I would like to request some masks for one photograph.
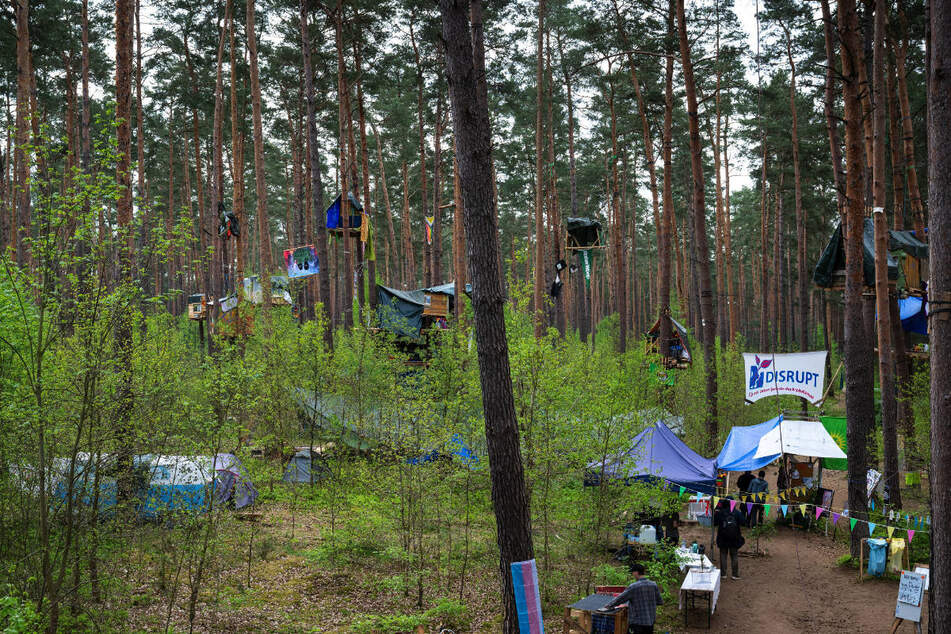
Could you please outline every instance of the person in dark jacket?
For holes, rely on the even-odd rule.
[[[740,493],[748,493],[750,485],[754,479],[754,477],[751,472],[752,471],[746,470],[737,480],[737,486]]]
[[[714,523],[717,528],[716,544],[720,554],[720,561],[721,579],[726,577],[727,555],[730,559],[732,578],[736,580],[740,579],[738,569],[738,550],[745,542],[740,529],[744,519],[743,515],[736,505],[731,512],[730,507],[732,496],[720,502],[714,516]]]
[[[645,567],[638,563],[632,566],[632,572],[635,578],[635,582],[627,587],[624,591],[605,606],[602,610],[609,610],[628,602],[628,634],[653,634],[657,606],[662,605],[663,601],[659,588],[656,583],[646,578]]]

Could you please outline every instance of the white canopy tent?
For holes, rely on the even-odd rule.
[[[791,454],[821,458],[835,458],[846,459],[846,455],[827,431],[820,421],[788,420],[784,419],[773,429],[768,432],[761,438],[754,458],[777,457],[783,454]]]

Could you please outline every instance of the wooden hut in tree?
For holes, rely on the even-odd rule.
[[[677,321],[668,315],[662,315],[654,324],[647,333],[647,349],[650,354],[661,354],[662,348],[659,341],[661,320],[667,318],[671,323],[671,339],[667,345],[666,354],[662,355],[667,368],[687,368],[692,362],[692,355],[689,348],[686,328]]]

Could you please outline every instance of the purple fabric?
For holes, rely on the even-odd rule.
[[[705,458],[692,450],[671,431],[662,421],[658,420],[634,438],[630,449],[606,466],[604,475],[620,479],[639,479],[660,478],[678,487],[683,486],[688,490],[710,493],[714,491],[716,476],[716,459]],[[589,465],[589,470],[600,470],[600,463]]]

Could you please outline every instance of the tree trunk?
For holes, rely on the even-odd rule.
[[[845,177],[842,160],[838,123],[834,107],[835,102],[834,85],[836,73],[835,54],[835,41],[834,27],[828,0],[821,0],[821,8],[823,17],[826,60],[824,103],[824,111],[833,167],[833,176],[837,199],[837,206],[840,216],[844,219],[845,211]]]
[[[664,179],[663,186],[663,209],[659,228],[658,263],[659,286],[658,284],[660,322],[658,345],[664,361],[668,363],[670,345],[673,335],[670,304],[671,268],[671,234],[674,223],[672,149],[673,83],[674,63],[674,19],[675,11],[674,0],[670,0],[667,15],[667,28],[665,70],[665,101],[663,129],[662,154]]]
[[[365,218],[369,224],[372,217],[372,208],[370,195],[369,156],[366,132],[366,122],[362,84],[362,50],[359,42],[354,42],[355,67],[357,78],[358,120],[359,124],[361,165],[363,186],[363,202]],[[367,275],[369,279],[369,296],[368,303],[372,309],[376,304],[376,263],[375,256],[376,248],[371,244],[373,259],[367,261]],[[367,247],[367,243],[360,243],[361,255]],[[368,240],[374,239],[371,229],[368,227]],[[360,293],[364,293],[364,288],[361,283]]]
[[[722,143],[725,191],[724,202],[724,235],[726,254],[726,275],[729,329],[729,341],[733,343],[739,328],[739,310],[735,285],[733,264],[734,254],[732,246],[731,209],[729,146],[729,116],[726,116],[723,130]],[[740,263],[740,272],[744,269]],[[743,300],[742,305],[747,304]]]
[[[929,602],[929,633],[940,634],[951,632],[951,621],[947,617],[951,604],[951,445],[948,441],[951,436],[951,158],[946,150],[951,146],[951,6],[947,0],[931,1],[930,31],[932,35],[928,92],[928,149],[930,257],[929,299],[934,303],[930,320],[931,404],[931,469],[929,482],[931,518],[931,580]]]
[[[412,242],[410,212],[408,174],[406,162],[403,162],[402,168],[403,184],[402,232],[403,248],[403,264],[404,266],[402,279],[403,289],[410,289],[416,286],[416,269],[414,253]]]
[[[470,273],[473,284],[473,305],[492,489],[492,500],[496,516],[503,604],[503,634],[515,634],[518,630],[510,563],[534,558],[528,500],[526,492],[510,373],[504,316],[504,299],[492,178],[491,145],[488,112],[480,103],[465,0],[441,0],[443,42],[446,47],[446,59],[456,147],[465,213],[465,224]]]
[[[801,352],[807,351],[809,347],[808,314],[808,282],[806,244],[807,239],[802,196],[802,183],[799,153],[798,118],[796,103],[797,90],[796,85],[796,67],[792,52],[792,43],[789,31],[783,26],[786,38],[786,48],[790,69],[790,86],[789,99],[792,124],[791,131],[792,152],[794,176],[795,205],[797,236],[797,250],[798,314],[799,348]]]
[[[453,226],[453,272],[455,283],[455,297],[454,306],[457,322],[461,320],[464,310],[463,296],[465,291],[466,279],[466,246],[464,236],[464,208],[462,197],[459,170],[456,158],[455,139],[453,139],[453,183],[454,203]]]
[[[706,374],[707,446],[710,452],[714,451],[718,442],[717,386],[717,374],[715,344],[716,323],[713,311],[710,269],[705,216],[705,200],[701,142],[699,127],[697,97],[684,12],[684,0],[677,0],[677,17],[679,24],[680,49],[687,104],[693,184],[693,213],[697,271],[699,279],[701,325],[704,331],[703,342]]]
[[[893,59],[889,59],[886,69],[886,95],[887,113],[889,120],[889,143],[893,198],[893,229],[902,230],[905,226],[905,181],[903,157],[901,139],[903,133],[901,127],[899,109],[896,102],[895,69]],[[887,37],[885,46],[890,50],[893,46],[891,39]]]
[[[901,509],[897,437],[897,408],[890,303],[887,268],[888,248],[888,227],[885,216],[885,207],[887,198],[886,177],[886,95],[884,82],[885,72],[885,35],[887,10],[882,2],[875,7],[874,24],[873,75],[874,106],[873,113],[873,210],[875,253],[875,284],[877,319],[879,373],[882,403],[882,425],[884,460],[884,481],[891,505]]]
[[[221,26],[219,43],[216,59],[216,77],[214,102],[212,138],[212,167],[210,211],[206,216],[203,212],[200,224],[201,265],[202,272],[203,290],[208,296],[213,297],[212,272],[216,267],[209,261],[207,232],[214,236],[215,219],[219,212],[219,207],[223,202],[224,193],[223,128],[224,108],[223,67],[225,44],[228,37],[231,18],[232,5],[230,0],[226,2],[224,18]],[[238,173],[233,171],[233,178],[238,179]],[[230,82],[234,84],[234,76]]]
[[[245,221],[244,198],[244,134],[238,129],[236,54],[234,18],[234,11],[232,6],[229,22],[230,101],[232,149],[233,209],[238,223],[246,237],[249,232]],[[243,297],[243,288],[245,257],[245,236],[237,236],[235,240],[235,278],[231,285],[237,292],[239,307]],[[224,274],[227,269],[225,257],[221,257],[222,265],[219,276],[220,292],[225,295],[230,289],[226,283]],[[226,242],[221,245],[222,255],[226,252]]]
[[[259,271],[262,294],[262,309],[265,315],[269,314],[271,302],[271,283],[270,276],[273,264],[272,249],[267,204],[266,175],[264,163],[264,142],[262,120],[262,101],[258,66],[257,45],[255,31],[255,0],[247,0],[247,44],[249,57],[252,104],[255,180],[256,217],[258,227],[260,252]]]
[[[923,241],[930,241],[924,232],[925,224],[925,212],[922,201],[922,197],[917,177],[912,114],[910,108],[906,70],[906,62],[908,46],[908,29],[902,1],[898,1],[898,8],[899,25],[903,34],[895,52],[900,106],[902,119],[903,143],[908,191],[916,236]]]
[[[573,104],[571,74],[568,69],[564,56],[561,34],[557,33],[556,40],[558,45],[560,62],[566,88],[568,127],[569,178],[571,217],[578,217],[579,213],[575,159],[574,134],[574,108]],[[585,342],[588,332],[585,284],[583,271],[579,271],[577,289],[575,301],[577,309],[576,325],[581,340]],[[561,227],[558,227],[559,242],[563,236]]]
[[[543,86],[543,41],[546,0],[538,0],[537,8],[536,59],[535,178],[535,207],[534,211],[535,225],[534,239],[535,244],[533,300],[534,320],[534,333],[536,338],[542,337],[545,331],[544,291],[545,243],[543,216],[544,195],[543,116],[544,91]]]
[[[846,267],[844,357],[845,361],[848,462],[848,506],[851,518],[862,520],[868,517],[866,482],[871,434],[874,426],[873,378],[870,342],[864,322],[862,293],[864,285],[863,266],[863,220],[865,190],[864,175],[861,88],[858,69],[863,63],[855,0],[838,0],[838,11],[846,132],[846,202],[845,233]],[[857,558],[865,525],[859,522],[851,533],[851,554]]]
[[[134,283],[134,237],[132,230],[131,126],[130,122],[132,95],[131,84],[133,45],[133,18],[134,6],[132,0],[116,0],[116,132],[118,158],[116,172],[118,191],[117,211],[119,272],[123,283],[130,286]],[[122,505],[132,502],[134,494],[133,453],[131,419],[133,411],[132,372],[132,322],[131,305],[127,303],[121,307],[121,314],[116,321],[115,346],[119,370],[116,419],[116,429],[119,446],[117,452],[117,498]]]
[[[609,83],[609,96],[608,103],[610,112],[612,153],[610,161],[610,194],[612,215],[611,222],[613,230],[611,239],[612,243],[611,247],[613,255],[613,299],[614,308],[618,314],[618,329],[617,350],[620,354],[625,352],[628,327],[626,289],[625,244],[625,233],[624,210],[620,200],[618,162],[619,151],[617,141],[617,126],[615,104],[615,91],[612,79]]]
[[[183,45],[187,70],[191,84],[192,100],[191,108],[192,114],[192,139],[195,163],[197,203],[198,203],[199,231],[198,241],[200,246],[201,261],[203,264],[207,248],[207,234],[202,230],[207,223],[202,171],[201,148],[199,133],[199,122],[197,106],[200,100],[198,89],[199,83],[195,74],[188,43],[188,34],[187,29],[183,34]],[[218,69],[223,51],[223,32],[219,44]],[[184,163],[187,175],[188,167],[187,154]],[[202,263],[202,270],[208,270]],[[184,294],[180,299],[185,300]]]
[[[410,23],[410,32],[411,44],[414,51],[417,85],[417,107],[420,165],[420,206],[423,223],[427,221],[428,197],[425,143],[424,118],[424,79],[419,50],[416,40],[414,26],[415,16],[414,12],[413,19]],[[428,287],[432,285],[430,265],[430,246],[424,239],[423,244],[423,280],[424,286]]]
[[[382,150],[382,143],[381,136],[374,126],[373,131],[376,141],[380,176],[379,177],[380,189],[382,189],[386,212],[388,239],[390,247],[386,254],[387,262],[392,258],[397,260],[397,242],[393,220],[393,216],[391,204],[389,196]],[[403,280],[397,278],[395,286],[399,286]],[[397,275],[402,278],[403,271],[397,269]]]
[[[766,271],[766,259],[768,239],[768,214],[767,187],[767,149],[765,143],[765,136],[761,137],[762,149],[761,182],[760,180],[761,195],[760,199],[761,213],[760,251],[759,260],[760,266],[759,270],[760,316],[760,347],[761,351],[767,351],[770,344],[768,318],[768,287]]]
[[[14,162],[15,166],[16,215],[15,232],[15,259],[18,266],[24,267],[31,262],[31,251],[28,241],[31,235],[31,203],[29,178],[31,155],[29,147],[31,126],[30,121],[31,64],[29,22],[29,0],[16,0],[15,8],[16,18],[17,52],[16,137]]]

